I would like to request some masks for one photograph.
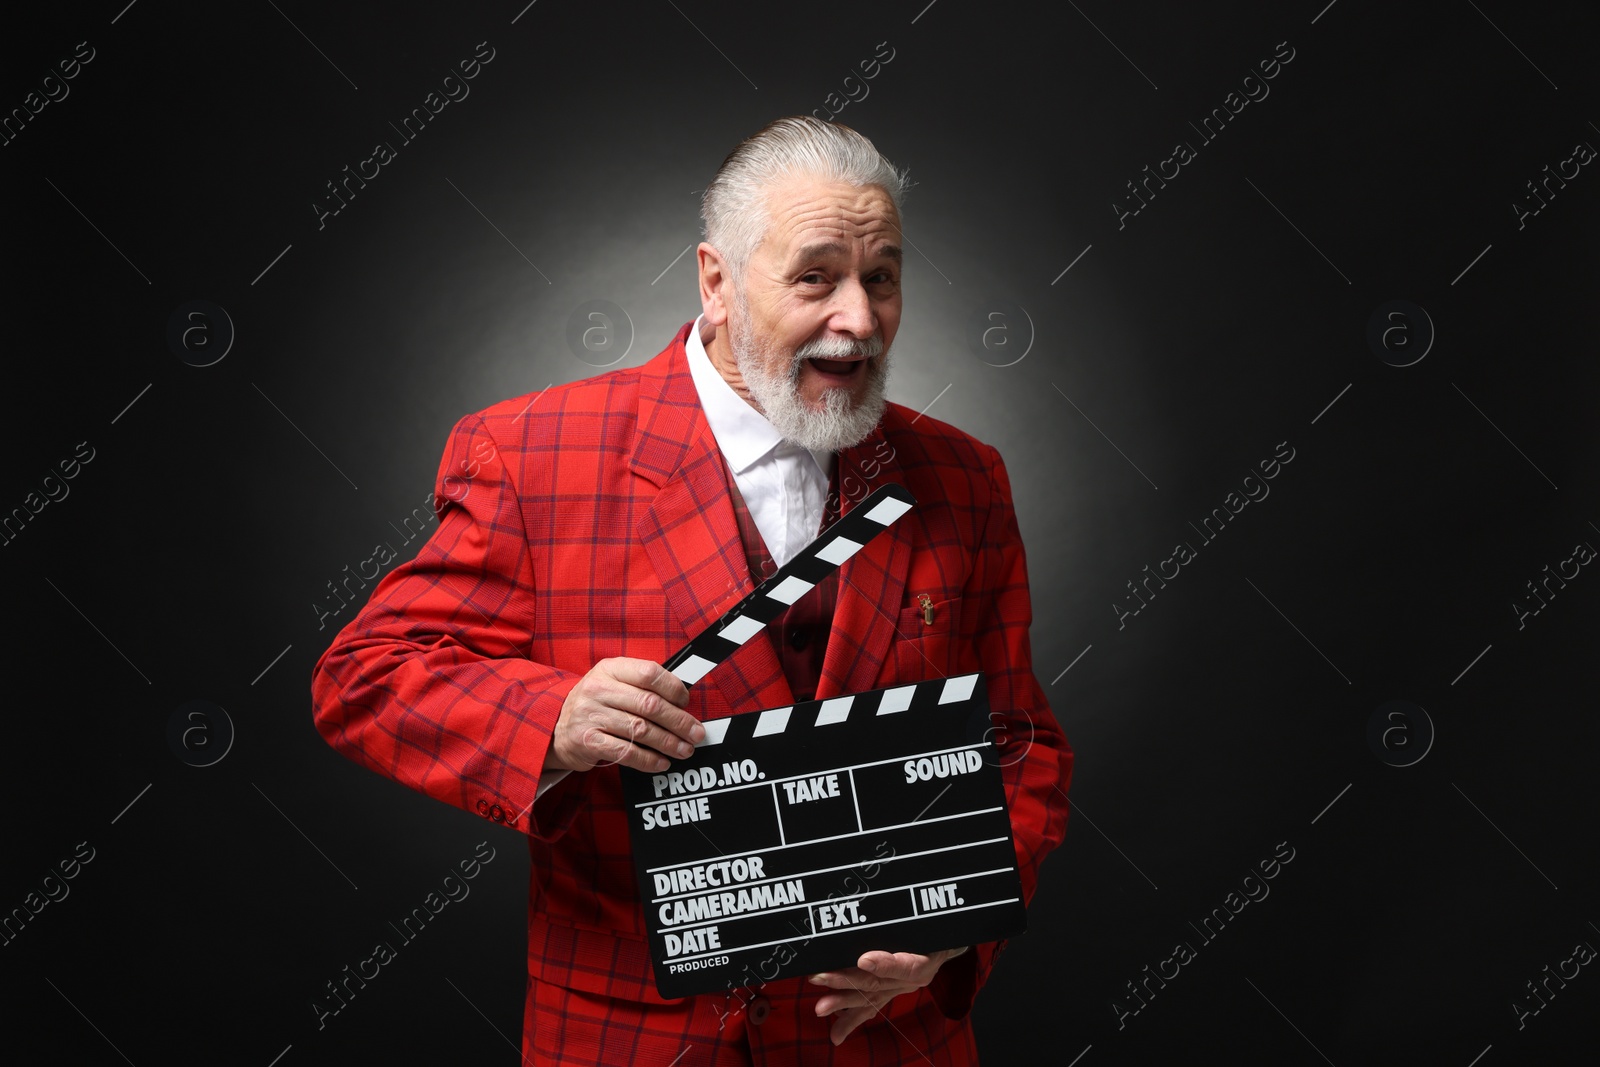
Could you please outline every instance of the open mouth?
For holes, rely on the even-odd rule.
[[[866,362],[865,358],[841,359],[807,358],[806,362],[820,374],[827,378],[839,380],[848,380],[860,374]]]

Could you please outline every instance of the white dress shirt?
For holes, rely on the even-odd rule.
[[[811,450],[783,439],[768,419],[737,394],[712,364],[700,336],[702,316],[696,319],[685,345],[691,374],[708,422],[740,492],[775,564],[780,568],[816,537],[823,516],[832,452]]]
[[[770,422],[733,389],[711,362],[701,337],[703,315],[696,318],[685,343],[689,369],[708,424],[750,514],[776,566],[781,567],[816,537],[824,513],[832,452],[812,450],[783,439]],[[570,772],[553,769],[542,773],[535,800]],[[756,585],[766,576],[751,576]]]

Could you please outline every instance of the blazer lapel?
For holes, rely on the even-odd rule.
[[[912,551],[911,524],[915,517],[915,508],[849,558],[840,569],[838,595],[816,699],[866,691],[874,687],[894,637]],[[891,448],[887,461],[879,458],[887,448],[880,423],[863,442],[840,452],[838,475],[842,514],[846,514],[878,485],[905,481]]]
[[[641,368],[638,424],[629,468],[661,487],[638,521],[635,531],[656,573],[685,643],[754,589],[727,486],[722,457],[704,414],[688,365],[684,344],[692,323],[680,330],[668,349]],[[792,705],[794,698],[769,640],[750,640],[708,676],[732,712]],[[707,693],[709,718],[722,713]]]

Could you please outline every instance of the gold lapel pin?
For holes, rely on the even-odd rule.
[[[922,608],[923,620],[925,624],[932,624],[934,620],[933,603],[930,596],[927,593],[919,594],[919,598]]]

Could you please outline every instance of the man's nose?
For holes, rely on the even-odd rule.
[[[859,280],[852,278],[842,283],[834,293],[834,303],[828,327],[837,332],[848,332],[863,342],[875,334],[877,326],[869,295]]]

